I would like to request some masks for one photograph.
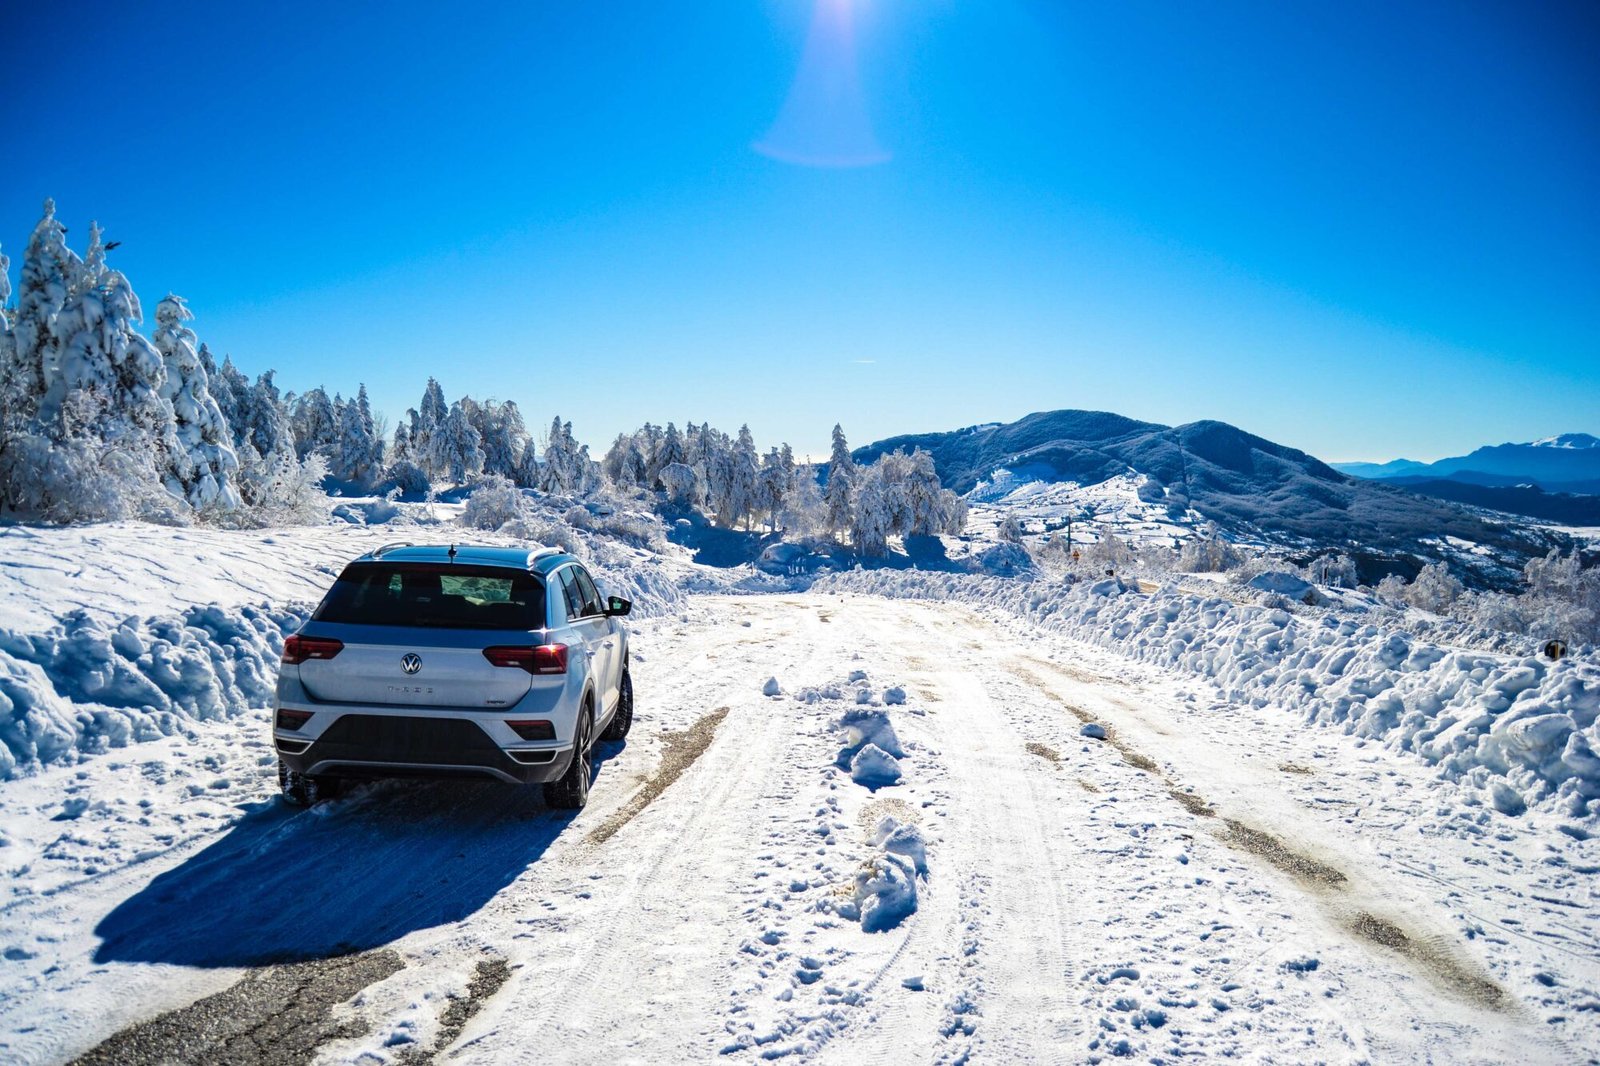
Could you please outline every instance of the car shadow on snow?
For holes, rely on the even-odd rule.
[[[239,967],[334,957],[376,948],[417,930],[458,921],[475,913],[541,857],[571,823],[577,812],[546,809],[540,787],[453,781],[388,781],[358,787],[345,797],[301,812],[275,799],[258,805],[203,851],[158,876],[102,919],[95,931],[102,940],[93,961],[163,963],[201,967]],[[601,744],[596,747],[597,769],[623,745]],[[596,788],[606,787],[604,774],[597,774]]]

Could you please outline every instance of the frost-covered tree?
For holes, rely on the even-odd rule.
[[[161,354],[136,328],[143,311],[125,275],[105,265],[105,250],[98,225],[91,224],[91,239],[81,272],[51,326],[57,361],[38,414],[45,436],[55,441],[65,441],[69,431],[61,411],[68,400],[80,392],[96,399],[99,422],[72,431],[86,433],[138,459],[137,478],[159,480],[178,448],[172,407],[162,395],[165,373]]]
[[[1086,560],[1095,567],[1118,572],[1131,568],[1137,559],[1128,545],[1113,533],[1107,532],[1102,536],[1087,546],[1083,553]]]
[[[518,471],[523,452],[531,449],[527,431],[519,409],[514,401],[488,400],[470,410],[473,424],[479,431],[484,458],[483,470],[486,475],[495,475],[514,480]]]
[[[724,524],[731,527],[741,521],[745,522],[747,528],[756,503],[756,492],[759,476],[760,460],[748,425],[741,425],[738,437],[731,454],[730,476],[725,504],[726,510],[719,512]]]
[[[275,371],[269,370],[259,376],[254,384],[239,388],[235,383],[229,388],[237,394],[239,422],[232,426],[237,447],[247,445],[265,459],[281,455],[297,456],[296,443],[287,408],[275,383]],[[232,364],[230,359],[223,366],[223,376],[227,377]]]
[[[1224,572],[1239,564],[1240,559],[1237,552],[1223,536],[1215,524],[1208,524],[1200,534],[1189,539],[1181,549],[1178,565],[1180,570],[1193,573],[1212,572]]]
[[[1571,642],[1600,640],[1600,566],[1584,568],[1576,549],[1564,556],[1553,548],[1547,556],[1530,560],[1523,572],[1529,588],[1522,597],[1524,614],[1529,632],[1542,638],[1553,637]]]
[[[620,488],[627,489],[651,486],[645,447],[641,441],[644,431],[638,434],[619,434],[601,461],[601,469],[604,476]]]
[[[553,420],[544,451],[544,458],[539,471],[539,487],[544,491],[557,494],[565,494],[580,490],[586,471],[587,459],[586,450],[581,454],[576,442],[572,436],[570,422],[563,423],[557,415]]]
[[[38,413],[57,364],[57,343],[52,325],[82,273],[83,263],[65,244],[65,228],[56,220],[54,200],[45,200],[43,215],[31,236],[23,256],[16,309],[11,318],[12,344],[8,346],[6,362],[0,369],[0,432],[10,436],[26,430]]]
[[[432,440],[450,412],[440,383],[430,375],[416,417],[410,427],[411,458],[435,480],[443,474],[443,469],[433,466],[435,453]]]
[[[480,436],[463,405],[458,401],[450,407],[429,442],[429,464],[431,468],[440,471],[454,484],[461,485],[482,473],[484,459]]]
[[[1447,614],[1463,591],[1463,584],[1451,574],[1443,562],[1433,562],[1423,567],[1415,579],[1406,589],[1406,598],[1414,607],[1437,614]]]
[[[912,451],[905,466],[903,496],[908,513],[905,533],[912,535],[959,534],[965,525],[966,505],[955,493],[943,488],[936,472],[932,455],[923,449],[917,448]]]
[[[785,530],[807,535],[814,534],[826,526],[826,507],[820,486],[817,467],[810,464],[799,467],[783,502],[780,523]]]
[[[1008,511],[1001,520],[998,527],[998,535],[1000,540],[1007,543],[1018,544],[1022,541],[1024,530],[1022,525],[1014,513]]]
[[[661,445],[653,458],[653,473],[656,480],[655,487],[666,488],[663,472],[665,468],[674,464],[687,464],[688,458],[684,440],[674,423],[669,421],[662,438]]]
[[[1349,555],[1342,553],[1329,553],[1314,560],[1304,568],[1304,576],[1309,581],[1333,587],[1353,589],[1360,585],[1357,564]]]
[[[698,506],[703,500],[703,488],[699,475],[687,463],[675,462],[663,467],[660,475],[668,501],[678,506]]]
[[[882,476],[881,467],[877,466],[859,471],[859,488],[852,503],[852,524],[850,528],[851,538],[857,552],[866,557],[880,557],[887,553],[888,539],[893,531],[895,521],[894,506]]]
[[[237,485],[239,463],[232,446],[231,431],[210,391],[206,370],[198,354],[196,334],[185,323],[194,318],[181,297],[170,294],[157,305],[154,344],[162,359],[165,372],[160,394],[172,408],[177,447],[168,457],[164,480],[169,491],[182,498],[197,512],[231,513],[242,504]]]
[[[338,425],[337,442],[332,459],[332,472],[337,479],[359,484],[367,484],[375,481],[383,467],[383,448],[382,441],[376,430],[365,385],[360,383],[356,397],[344,403],[338,411]]]
[[[208,377],[208,384],[225,422],[229,427],[236,454],[248,440],[247,423],[251,387],[247,377],[241,373],[227,356],[219,367],[205,342],[200,342],[199,357]]]
[[[785,501],[790,493],[794,474],[792,454],[785,456],[786,444],[783,449],[773,446],[762,459],[755,492],[753,509],[756,515],[765,519],[770,530],[776,530]]]
[[[832,449],[829,464],[828,483],[824,494],[826,506],[826,525],[829,533],[836,536],[841,532],[852,528],[854,516],[852,512],[855,495],[856,469],[842,427],[837,423],[832,430]]]
[[[296,397],[290,407],[292,428],[296,442],[297,457],[302,459],[314,451],[331,457],[338,444],[340,426],[333,404],[324,388],[317,386]]]

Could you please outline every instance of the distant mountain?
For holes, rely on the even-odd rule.
[[[1548,493],[1533,485],[1486,485],[1469,481],[1421,477],[1386,478],[1387,483],[1418,493],[1474,506],[1570,526],[1600,526],[1600,494]]]
[[[871,444],[852,453],[858,462],[871,462],[884,452],[919,447],[931,452],[944,485],[965,494],[1000,469],[1023,469],[1043,480],[1098,484],[1121,474],[1140,473],[1151,481],[1140,494],[1166,502],[1176,513],[1190,508],[1233,533],[1301,547],[1339,547],[1369,555],[1449,557],[1484,580],[1501,581],[1532,554],[1546,551],[1552,536],[1514,521],[1487,518],[1458,504],[1418,494],[1380,481],[1350,477],[1309,455],[1212,420],[1170,427],[1103,412],[1065,410],[1033,414],[1010,424],[987,424],[950,432],[904,435]],[[1444,537],[1481,546],[1476,552]]]
[[[1509,443],[1479,448],[1468,455],[1443,459],[1427,465],[1399,459],[1385,464],[1359,463],[1334,464],[1342,472],[1363,478],[1387,480],[1399,477],[1425,477],[1488,485],[1535,485],[1548,492],[1596,492],[1600,483],[1600,438],[1584,433],[1568,433],[1529,443]]]

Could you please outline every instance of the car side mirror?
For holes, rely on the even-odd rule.
[[[615,596],[607,597],[605,613],[607,617],[625,617],[631,613],[632,605],[631,601]]]

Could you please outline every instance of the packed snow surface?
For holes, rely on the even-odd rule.
[[[363,984],[300,1006],[324,1011],[317,1063],[517,1062],[535,1045],[553,1062],[1085,1062],[1103,1060],[1574,1062],[1600,1057],[1600,834],[1590,802],[1594,667],[1460,652],[1324,611],[1276,610],[1112,580],[1074,589],[951,575],[863,573],[830,578],[810,593],[685,596],[685,591],[772,586],[606,545],[591,545],[603,590],[637,597],[632,643],[637,720],[626,743],[601,745],[591,806],[576,814],[545,809],[535,788],[401,781],[371,783],[303,813],[277,801],[266,694],[276,642],[341,564],[383,533],[354,526],[277,548],[240,552],[237,570],[207,565],[257,537],[133,526],[34,532],[48,582],[0,568],[0,601],[18,605],[1,643],[6,673],[39,699],[8,721],[34,740],[0,786],[0,1061],[64,1063],[124,1029],[301,960],[312,966],[373,958]],[[178,546],[191,552],[215,599],[139,570]],[[853,771],[874,760],[899,776],[869,788]]]

